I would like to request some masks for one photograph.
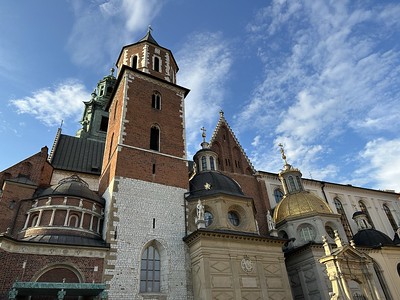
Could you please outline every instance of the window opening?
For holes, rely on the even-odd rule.
[[[156,166],[157,165],[153,164],[152,169],[152,174],[154,175],[156,171]]]
[[[343,207],[342,204],[339,199],[335,198],[334,201],[335,206],[337,211],[340,215],[341,222],[345,231],[345,233],[349,241],[352,239],[353,235],[350,225],[347,218]]]
[[[394,231],[396,231],[398,227],[396,221],[395,221],[393,216],[391,212],[389,207],[385,204],[383,204],[383,208],[386,215]]]
[[[108,117],[102,116],[101,119],[100,127],[100,131],[106,132],[108,127]]]
[[[211,170],[215,170],[215,165],[214,158],[212,157],[210,157],[210,166]]]
[[[205,211],[204,215],[205,225],[207,227],[212,224],[213,220],[213,216],[209,211]]]
[[[150,138],[150,149],[152,150],[159,151],[159,146],[160,130],[156,126],[152,126],[154,127],[151,127]]]
[[[373,223],[369,213],[364,203],[365,202],[359,201],[359,205],[362,212],[365,214],[370,225],[375,229],[375,227]]]
[[[206,157],[204,156],[202,156],[201,161],[202,167],[202,171],[203,171],[207,170],[207,166]]]
[[[276,188],[274,191],[274,196],[276,203],[279,203],[281,199],[282,199],[284,194],[283,193],[279,188]]]
[[[288,177],[289,185],[289,190],[292,192],[296,190],[294,180],[292,176],[290,176]]]
[[[154,57],[154,70],[158,72],[160,71],[160,61],[158,57]]]
[[[132,68],[137,69],[137,62],[138,58],[136,55],[132,57],[132,66],[131,64]]]
[[[160,94],[156,93],[152,95],[152,107],[159,110],[161,109],[161,98]]]
[[[142,255],[141,263],[140,286],[140,292],[148,293],[149,292],[160,292],[160,256],[158,251],[153,245],[149,245],[144,251]]]
[[[240,222],[239,217],[237,213],[233,211],[229,211],[231,212],[228,212],[228,218],[232,225],[237,226],[238,226]]]

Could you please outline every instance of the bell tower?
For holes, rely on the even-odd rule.
[[[107,260],[105,279],[110,286],[109,296],[113,299],[136,299],[139,294],[146,294],[153,299],[187,299],[189,280],[185,247],[182,239],[185,231],[184,206],[184,194],[188,189],[188,165],[186,157],[184,112],[184,100],[189,90],[176,84],[176,75],[178,67],[170,50],[159,45],[153,38],[150,27],[147,34],[136,43],[123,47],[116,63],[118,70],[114,91],[106,107],[109,112],[109,119],[99,191],[106,201],[105,220],[105,239],[115,251],[111,251]]]

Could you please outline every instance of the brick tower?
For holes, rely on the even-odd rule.
[[[153,38],[149,29],[145,37],[136,43],[123,47],[117,61],[118,74],[113,94],[107,106],[109,113],[109,120],[99,192],[106,200],[104,237],[111,247],[110,253],[106,259],[104,280],[109,286],[109,299],[190,299],[186,286],[190,286],[185,248],[182,238],[185,233],[184,193],[188,191],[188,171],[185,142],[184,99],[189,90],[176,84],[176,75],[178,68],[171,51],[159,45]]]

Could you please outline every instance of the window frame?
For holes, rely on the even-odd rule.
[[[159,293],[161,290],[161,259],[160,252],[158,248],[155,243],[150,243],[143,251],[141,257],[140,265],[139,288],[140,293]],[[158,282],[158,286],[154,284]],[[152,250],[152,253],[149,251]]]

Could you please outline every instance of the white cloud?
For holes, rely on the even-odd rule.
[[[400,10],[400,5],[390,5],[364,6],[344,1],[336,1],[332,3],[317,1],[305,1],[303,5],[290,1],[276,1],[261,12],[253,23],[248,26],[251,41],[256,40],[259,45],[258,54],[265,67],[265,76],[263,82],[256,88],[242,111],[235,118],[236,122],[235,126],[244,130],[255,130],[262,140],[269,141],[275,147],[257,146],[250,156],[256,159],[256,168],[273,167],[276,171],[277,164],[282,165],[276,158],[276,144],[280,142],[286,143],[291,163],[301,168],[307,175],[310,171],[316,179],[333,178],[339,171],[337,164],[325,163],[322,161],[330,155],[335,155],[332,144],[346,139],[348,132],[357,132],[359,138],[372,133],[383,135],[398,128],[400,124],[400,113],[392,108],[398,106],[400,77],[400,55],[395,34],[385,33],[389,23],[399,25],[391,11]],[[276,136],[271,138],[271,132]]]
[[[71,118],[76,122],[82,113],[83,106],[82,102],[89,100],[90,94],[86,89],[83,84],[73,80],[69,80],[58,85],[53,88],[45,88],[34,92],[32,96],[28,96],[23,98],[10,100],[10,103],[17,109],[17,113],[22,114],[28,114],[33,116],[47,126],[59,125],[62,120],[66,120]]]
[[[368,142],[360,153],[358,158],[360,163],[363,166],[355,173],[354,180],[356,183],[367,184],[372,183],[376,188],[383,189],[388,189],[400,191],[400,184],[399,180],[400,176],[400,139],[395,139],[389,140],[380,138]]]
[[[72,59],[76,64],[80,64],[96,66],[107,64],[114,60],[119,51],[121,45],[132,43],[133,36],[139,32],[145,32],[147,27],[161,10],[163,3],[155,0],[120,0],[98,1],[91,2],[90,5],[84,4],[84,6],[80,0],[71,2],[74,10],[76,19],[70,36],[68,42],[68,48],[72,55]]]
[[[178,75],[178,84],[186,87],[190,87],[191,91],[187,97],[185,104],[187,139],[187,144],[190,152],[198,151],[198,145],[201,141],[200,136],[200,128],[204,125],[207,129],[211,129],[210,125],[216,119],[225,95],[225,83],[229,78],[228,74],[232,64],[231,52],[228,44],[223,38],[222,33],[199,33],[190,35],[190,39],[176,55],[180,68]],[[208,140],[212,133],[208,131]]]

